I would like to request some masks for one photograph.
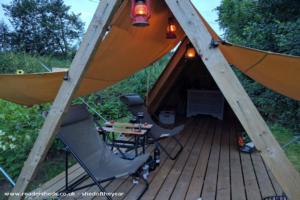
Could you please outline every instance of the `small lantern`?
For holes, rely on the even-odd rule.
[[[168,20],[167,32],[166,37],[168,39],[176,39],[176,31],[177,29],[175,19],[172,17],[171,16]]]
[[[197,53],[195,49],[190,42],[187,46],[185,56],[185,58],[190,59],[194,59],[196,57]]]
[[[151,15],[150,6],[150,0],[131,0],[132,4],[131,5],[131,11],[132,25],[141,27],[148,26],[149,24],[149,20]]]

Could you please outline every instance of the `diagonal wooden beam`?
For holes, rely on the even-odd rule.
[[[188,43],[190,41],[186,38],[180,45],[159,77],[155,84],[150,91],[148,95],[148,108],[151,114],[153,114],[157,110],[160,103],[166,95],[170,88],[172,86],[183,69],[183,67],[178,67],[178,64],[184,55],[186,50],[186,46]]]
[[[203,22],[198,15],[190,0],[165,0],[168,6],[192,43],[200,56],[201,54],[203,61],[220,89],[243,126],[253,141],[260,152],[265,162],[269,167],[276,178],[289,198],[293,200],[298,200],[300,197],[300,191],[299,187],[300,183],[300,176],[288,159],[278,143],[275,139],[268,127],[236,76],[225,58],[219,48],[210,48],[209,45],[212,38]]]
[[[84,37],[79,49],[74,58],[69,70],[69,79],[63,82],[55,99],[48,115],[40,131],[37,139],[26,161],[18,178],[16,185],[13,189],[13,192],[21,193],[25,191],[29,183],[37,170],[39,163],[43,160],[51,145],[59,128],[64,115],[66,113],[76,91],[88,67],[90,61],[97,47],[105,35],[113,15],[118,7],[121,3],[121,0],[101,0],[95,13],[91,23]],[[24,197],[11,196],[10,199],[20,199]]]

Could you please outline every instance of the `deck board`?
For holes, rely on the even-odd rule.
[[[202,149],[205,138],[207,136],[207,132],[206,130],[208,123],[202,123],[200,127],[197,128],[199,129],[197,132],[199,135],[195,145],[194,146],[186,164],[178,180],[171,197],[171,200],[180,200],[184,199],[190,182],[192,177],[192,175],[197,163],[198,157]]]
[[[198,136],[199,136],[198,131],[198,125],[194,126],[191,132],[191,137],[190,137],[188,142],[182,152],[175,161],[175,165],[172,166],[174,167],[170,170],[168,175],[164,183],[161,187],[155,199],[159,200],[163,200],[168,199],[172,194],[173,189],[175,186],[177,181],[180,176],[182,171],[193,148]]]
[[[261,200],[261,193],[259,187],[253,167],[250,155],[244,154],[242,154],[241,157],[242,164],[244,177],[246,193],[247,199],[256,200]]]
[[[176,160],[170,160],[162,150],[161,153],[161,163],[150,175],[148,179],[150,186],[142,199],[146,200],[151,199],[166,199],[179,200],[183,199],[194,200],[200,198],[207,200],[213,199],[220,200],[258,200],[271,195],[281,194],[282,190],[278,183],[270,171],[266,166],[258,152],[251,154],[243,154],[238,151],[236,143],[236,131],[234,123],[224,122],[210,118],[197,118],[189,121],[181,134],[177,137],[184,146],[184,150]],[[131,178],[126,178],[118,179],[102,184],[108,192],[124,192],[123,196],[115,199],[135,200],[143,189],[143,183],[134,185]],[[56,192],[64,187],[64,173],[63,172],[34,191],[39,191]],[[74,197],[63,198],[63,199],[90,200],[101,200],[105,197],[90,197],[82,196],[82,192],[99,192],[97,187],[93,186],[78,192]],[[77,164],[69,169],[69,180],[73,182],[84,175],[83,169]],[[161,141],[167,150],[174,153],[179,149],[173,139],[166,139]],[[147,152],[153,152],[155,145],[151,145],[147,148]],[[93,182],[89,178],[82,185]]]
[[[175,162],[175,161],[168,159],[167,159],[165,163],[160,169],[159,171],[156,175],[151,183],[151,187],[149,187],[149,188],[142,198],[143,199],[147,200],[150,199],[154,199],[159,191],[161,186],[164,182],[168,175],[170,170],[173,166]],[[186,128],[186,131],[181,140],[181,143],[185,146],[186,143],[191,135],[192,134],[190,134],[193,129],[193,127],[195,124],[194,122],[191,126]]]
[[[245,189],[243,177],[243,174],[240,159],[240,154],[237,147],[236,140],[236,135],[235,130],[232,126],[230,129],[230,159],[231,179],[231,199],[234,200],[246,200]]]
[[[199,198],[200,197],[203,184],[207,167],[207,165],[211,149],[211,145],[213,141],[214,131],[214,125],[210,120],[207,131],[207,133],[208,137],[206,137],[203,149],[199,155],[199,156],[196,167],[193,174],[192,179],[190,183],[188,191],[186,195],[186,199],[190,200],[194,200]]]
[[[253,164],[254,164],[255,171],[262,196],[263,197],[274,195],[275,192],[272,184],[266,169],[261,157],[259,154],[252,154],[251,156]]]
[[[166,154],[162,152],[161,151],[160,161],[160,165],[154,170],[156,171],[151,172],[149,178],[148,177],[148,182],[151,184],[153,180],[157,175],[162,167],[166,163],[167,159],[168,159]],[[140,184],[135,187],[126,195],[125,199],[128,200],[136,199],[142,190],[143,188],[144,187]],[[167,151],[170,152],[175,152],[178,150],[178,146],[176,144],[174,140],[171,140],[167,139],[162,141],[162,145],[164,145]],[[177,138],[178,139],[181,141],[183,138],[183,134],[179,134]],[[145,199],[145,196],[144,197]]]
[[[219,160],[220,150],[221,132],[221,128],[219,123],[218,123],[215,129],[215,134],[212,146],[211,154],[209,160],[207,168],[207,170],[204,182],[204,186],[202,192],[201,197],[206,200],[215,200],[216,191],[218,178]]]
[[[265,166],[267,169],[267,171],[273,186],[275,191],[277,195],[282,195],[283,193],[283,191],[281,187],[270,170],[266,165]]]
[[[222,135],[221,144],[220,158],[219,162],[218,181],[216,197],[216,200],[230,200],[231,196],[230,179],[230,163],[229,158],[230,160],[229,153],[229,139],[230,141],[229,134],[229,130],[225,128],[224,124],[223,123],[222,129],[224,130]]]

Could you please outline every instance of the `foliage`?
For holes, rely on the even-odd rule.
[[[0,117],[0,163],[12,176],[16,176],[19,172],[22,166],[37,135],[39,129],[42,124],[43,120],[40,112],[41,108],[40,106],[35,106],[31,108],[26,108],[23,106],[16,105],[2,100],[0,100],[0,106],[1,110]]]
[[[2,4],[4,11],[10,22],[13,29],[9,34],[8,40],[10,43],[10,50],[23,51],[28,53],[41,55],[52,54],[66,55],[71,52],[73,44],[81,37],[83,30],[83,24],[78,15],[73,13],[69,13],[70,7],[64,4],[63,0],[12,0],[10,4],[6,5]]]
[[[271,127],[271,129],[277,140],[281,146],[282,146],[289,143],[290,141],[294,139],[294,134],[289,130],[285,128],[278,124],[273,124]],[[299,158],[300,150],[300,142],[298,139],[298,142],[295,142],[289,145],[284,149],[289,159],[293,164],[298,171],[299,173],[300,171],[300,156]]]
[[[235,70],[238,76],[242,82],[246,90],[256,106],[265,119],[266,119],[270,122],[274,123],[278,123],[285,127],[289,128],[295,131],[300,131],[300,126],[299,122],[300,120],[300,102],[298,101],[292,100],[289,98],[281,95],[270,90],[266,88],[260,84],[250,79],[244,75],[239,71]]]
[[[296,55],[300,55],[299,42],[300,44],[300,8],[300,2],[296,0],[260,0],[256,1],[248,0],[223,0],[221,5],[218,9],[220,26],[225,30],[226,39],[242,45],[270,51],[291,54]]]
[[[296,0],[259,0],[255,1],[251,0],[223,0],[221,4],[217,9],[219,13],[219,21],[221,26],[225,31],[225,38],[230,41],[241,45],[260,49],[270,51],[295,55],[300,56],[300,9],[300,1]],[[239,72],[237,72],[240,79],[261,113],[265,116],[267,120],[274,122],[275,121],[294,130],[300,130],[300,102],[288,98],[272,91],[255,82]]]
[[[47,104],[40,106],[35,106],[30,108],[12,103],[2,100],[0,100],[0,164],[12,177],[16,177],[19,173],[28,154],[36,138],[40,128],[44,120],[41,113],[49,109],[49,105]],[[44,63],[49,66],[62,67],[66,67],[70,64],[70,60],[60,60],[47,56],[31,56],[25,53],[0,52],[0,73],[15,73],[17,69],[22,69],[27,73],[44,72],[47,70],[42,67],[40,62]],[[56,140],[50,151],[55,152],[61,149],[61,145]]]
[[[0,21],[0,51],[4,51],[9,49],[9,43],[10,45],[9,38],[9,29],[7,25],[2,21]]]

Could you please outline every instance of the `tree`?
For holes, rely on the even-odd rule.
[[[300,49],[296,47],[298,46],[300,41],[300,0],[259,0],[255,1],[251,0],[223,0],[220,7],[217,8],[219,15],[219,21],[221,26],[225,31],[225,38],[235,43],[241,44],[245,46],[253,47],[265,50],[296,55],[300,55]]]
[[[217,9],[219,14],[219,22],[221,26],[225,31],[225,38],[230,41],[241,45],[260,49],[270,51],[295,55],[300,56],[300,0],[294,0],[223,0],[221,4]],[[270,121],[275,121],[294,129],[300,130],[300,102],[292,100],[287,97],[283,96],[268,89],[238,72],[238,75],[249,94],[263,115]]]
[[[72,47],[81,37],[83,30],[83,22],[79,19],[80,14],[69,13],[70,7],[64,4],[63,0],[12,0],[10,4],[6,5],[2,5],[6,16],[8,16],[11,24],[14,29],[11,34],[11,38],[12,48],[18,51],[23,51],[34,54],[61,54],[66,55]]]
[[[5,51],[9,49],[10,43],[10,35],[8,27],[3,21],[0,21],[0,51]]]

